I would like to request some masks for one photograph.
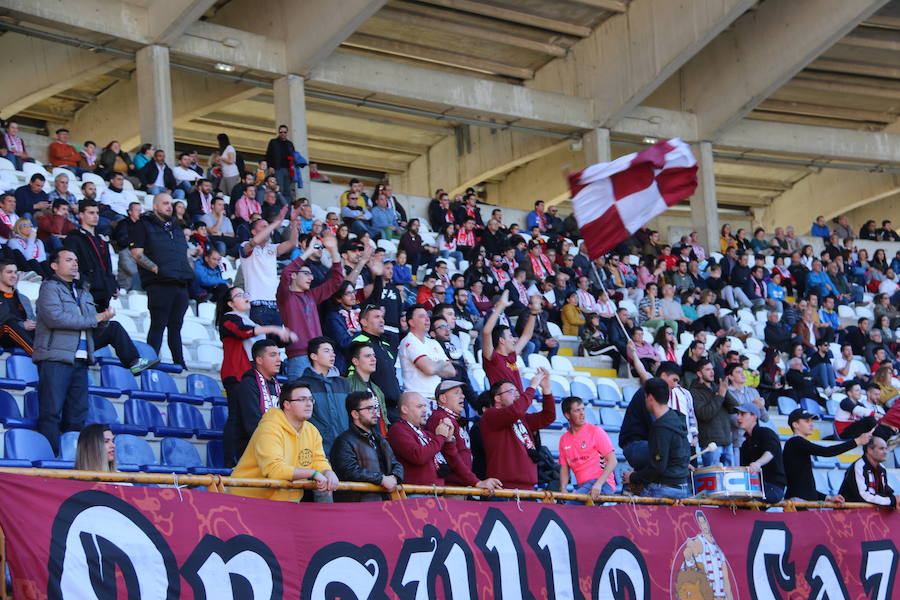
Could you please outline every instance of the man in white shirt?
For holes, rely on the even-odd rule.
[[[237,241],[231,221],[227,217],[225,213],[225,204],[224,199],[220,196],[215,196],[212,201],[210,211],[200,217],[200,221],[206,225],[208,236],[210,240],[224,249],[223,254],[230,253]]]
[[[453,377],[456,371],[443,349],[437,341],[427,336],[430,325],[430,317],[424,307],[418,304],[408,307],[406,313],[409,333],[401,340],[399,354],[405,392],[416,392],[433,402],[435,390],[443,377],[448,378]]]
[[[279,282],[277,271],[277,258],[297,247],[298,235],[298,225],[296,219],[291,219],[289,239],[276,245],[272,243],[270,237],[272,232],[280,226],[287,212],[287,207],[283,207],[275,220],[271,224],[260,218],[251,224],[251,239],[240,246],[241,267],[245,290],[250,296],[251,303],[250,318],[259,325],[274,325],[283,326],[283,322],[276,303],[276,294]]]
[[[125,178],[123,174],[116,172],[110,179],[107,187],[103,192],[99,200],[100,204],[109,208],[112,212],[121,217],[125,217],[128,211],[128,207],[130,203],[137,200],[136,196],[130,191],[123,188]]]
[[[6,244],[12,236],[13,228],[18,217],[15,212],[16,204],[16,198],[11,194],[5,194],[0,199],[0,244]]]
[[[186,194],[190,192],[194,181],[202,177],[192,168],[192,161],[190,153],[181,153],[179,156],[179,162],[172,170],[179,188],[183,190]]]
[[[602,311],[595,297],[590,293],[590,279],[586,276],[580,276],[577,281],[577,295],[579,308],[585,315],[590,314],[598,314]]]

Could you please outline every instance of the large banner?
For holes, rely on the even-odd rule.
[[[422,498],[396,502],[325,505],[270,502],[201,491],[107,485],[0,474],[0,525],[5,533],[16,599],[107,599],[154,600],[185,598],[224,600],[437,598],[467,599],[614,599],[618,600],[681,599],[894,599],[900,516],[881,510],[815,511],[792,514],[650,506],[574,507],[522,503],[466,502]]]

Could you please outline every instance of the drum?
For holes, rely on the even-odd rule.
[[[748,467],[730,467],[712,466],[700,468],[694,471],[692,477],[695,496],[719,499],[760,499],[764,496],[761,472],[751,476]]]

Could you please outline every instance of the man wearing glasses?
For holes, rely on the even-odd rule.
[[[305,384],[290,381],[281,390],[277,406],[264,414],[245,451],[233,472],[233,476],[248,478],[267,478],[277,480],[311,480],[315,482],[317,492],[326,493],[336,490],[339,482],[324,452],[321,435],[313,424],[308,422],[313,412],[314,400],[311,392]],[[299,502],[305,493],[303,489],[229,488],[230,493],[253,498]]]
[[[330,456],[336,472],[340,478],[347,481],[366,482],[382,486],[390,493],[404,480],[403,467],[397,460],[388,442],[378,431],[380,408],[378,401],[367,391],[349,393],[346,398],[346,408],[350,422],[349,427],[335,440]],[[335,502],[383,501],[388,499],[387,494],[376,492],[347,492],[335,493]]]

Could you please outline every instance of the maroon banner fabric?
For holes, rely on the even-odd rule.
[[[654,506],[575,507],[509,502],[466,502],[421,498],[397,502],[325,505],[272,502],[199,491],[109,485],[0,474],[0,524],[5,534],[16,598],[242,599],[427,598],[530,600],[553,598],[639,600],[668,598],[691,599],[894,599],[900,517],[884,510],[818,511],[784,514],[707,507],[693,508]]]

